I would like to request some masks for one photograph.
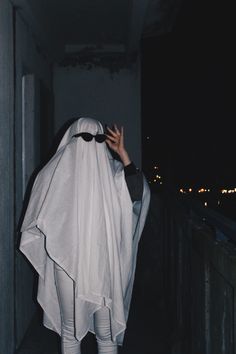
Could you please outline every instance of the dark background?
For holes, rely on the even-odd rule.
[[[234,121],[235,117],[235,81],[233,48],[234,44],[234,25],[232,5],[226,2],[218,3],[214,1],[187,0],[182,2],[175,26],[170,33],[157,37],[142,39],[142,97],[143,139],[142,143],[143,159],[143,168],[149,180],[153,174],[153,165],[159,165],[159,172],[163,178],[163,184],[168,180],[173,187],[186,187],[207,185],[221,188],[225,186],[236,186],[235,135]]]

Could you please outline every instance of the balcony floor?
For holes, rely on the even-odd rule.
[[[139,289],[137,285],[134,289],[128,322],[123,347],[119,347],[119,354],[154,354],[168,354],[171,352],[170,345],[170,340],[168,336],[167,317],[165,313],[165,307],[163,302],[157,292],[152,289],[145,293],[144,289]],[[43,326],[42,321],[42,311],[40,307],[21,345],[15,354],[61,354],[60,347],[60,337],[54,332]],[[96,354],[96,343],[94,334],[88,333],[82,342],[82,354]]]

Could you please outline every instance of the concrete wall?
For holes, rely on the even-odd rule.
[[[141,163],[141,130],[140,87],[140,64],[139,59],[131,68],[123,68],[112,74],[108,68],[94,65],[88,68],[77,65],[75,66],[62,66],[56,65],[54,69],[55,116],[55,134],[65,122],[74,117],[88,116],[93,117],[99,120],[104,124],[110,125],[117,122],[118,126],[124,125],[125,141],[131,158],[139,167]]]
[[[14,210],[13,206],[14,194],[14,161],[13,157],[14,149],[14,142],[13,127],[14,125],[13,114],[13,24],[12,7],[7,0],[1,0],[0,5],[0,349],[2,353],[13,353],[14,324],[13,320],[14,316],[14,221]]]
[[[19,229],[25,195],[25,189],[35,168],[40,161],[40,132],[41,122],[40,105],[41,91],[46,87],[49,93],[52,86],[51,67],[37,46],[28,26],[21,18],[8,0],[1,0],[0,5],[0,140],[0,290],[0,353],[12,354],[21,341],[27,329],[36,308],[35,294],[33,293],[36,275],[32,268],[18,249],[19,237]],[[27,79],[27,89],[24,106],[28,113],[28,122],[25,122],[25,142],[27,142],[23,148],[22,139],[23,134],[22,129],[22,77],[27,74],[29,74],[31,87]],[[23,176],[23,151],[25,155],[25,173]]]
[[[32,182],[32,175],[36,167],[38,167],[41,161],[41,153],[40,142],[42,135],[42,106],[41,97],[43,88],[50,93],[52,90],[52,75],[51,66],[46,57],[38,45],[31,32],[30,28],[16,10],[14,18],[15,38],[15,148],[15,215],[16,226],[19,230],[16,234],[15,247],[15,322],[16,333],[15,346],[18,347],[26,331],[38,304],[36,301],[37,279],[37,275],[32,266],[26,259],[18,249],[20,238],[19,229],[26,205],[22,203],[27,201],[28,196]],[[23,90],[22,79],[25,75],[24,88],[24,95]]]

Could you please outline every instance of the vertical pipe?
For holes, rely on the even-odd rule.
[[[206,260],[204,266],[205,287],[205,332],[206,350],[206,354],[211,354],[210,335],[210,269],[209,264]]]

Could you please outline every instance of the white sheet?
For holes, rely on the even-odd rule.
[[[38,290],[37,299],[44,311],[44,318],[43,322],[45,326],[61,335],[61,321],[59,304],[55,285],[54,272],[54,262],[58,263],[74,281],[75,287],[74,305],[75,309],[75,334],[79,341],[90,331],[94,333],[93,313],[106,304],[111,310],[111,332],[113,340],[122,346],[130,306],[135,272],[138,245],[145,222],[150,200],[150,191],[144,176],[144,187],[142,201],[132,203],[127,187],[124,175],[123,165],[112,157],[105,143],[97,143],[94,138],[91,142],[86,142],[81,138],[71,138],[75,134],[80,132],[103,133],[102,124],[90,118],[80,118],[69,127],[62,140],[56,153],[37,176],[33,187],[21,230],[20,250],[28,258],[39,274]]]

